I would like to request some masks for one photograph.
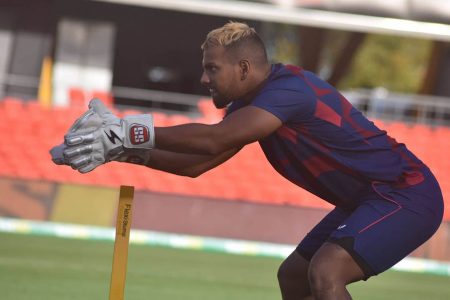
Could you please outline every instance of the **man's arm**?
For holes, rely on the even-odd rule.
[[[121,119],[116,116],[96,98],[90,102],[89,109],[74,123],[65,136],[65,142],[51,149],[52,160],[57,164],[66,164],[82,173],[88,173],[100,165],[113,160],[145,165],[177,174],[184,174],[188,176],[196,176],[220,164],[229,158],[245,145],[264,138],[279,128],[282,124],[281,120],[265,110],[255,107],[245,107],[232,113],[221,122],[215,125],[189,124],[165,128],[154,129],[152,115],[139,115],[127,116]],[[188,162],[185,166],[180,162],[184,159]],[[181,156],[180,153],[190,154],[193,156]],[[155,157],[151,158],[151,151],[155,151]],[[168,151],[174,153],[165,153],[160,150]],[[175,166],[176,161],[181,166]]]
[[[169,151],[154,149],[150,150],[150,156],[149,160],[146,164],[147,167],[167,172],[178,175],[192,177],[196,177],[211,169],[212,169],[228,160],[241,149],[232,149],[218,155],[209,155],[195,154],[177,153]]]
[[[216,155],[235,148],[240,148],[247,144],[251,143],[264,138],[274,132],[282,125],[282,121],[272,114],[260,108],[252,106],[247,106],[232,113],[221,122],[213,125],[197,124],[188,124],[169,127],[159,127],[155,128],[155,148],[169,151],[196,154],[203,154]]]

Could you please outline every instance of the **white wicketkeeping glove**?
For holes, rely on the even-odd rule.
[[[98,99],[93,99],[89,104],[89,110],[80,117],[71,127],[65,137],[65,142],[51,149],[50,152],[54,163],[68,165],[82,173],[90,172],[100,165],[113,160],[118,161],[124,161],[139,164],[146,164],[149,158],[149,150],[153,148],[154,144],[154,132],[153,119],[151,115],[139,115],[127,116],[121,119],[116,116]]]

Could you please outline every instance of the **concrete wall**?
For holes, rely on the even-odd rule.
[[[257,204],[248,202],[189,197],[143,191],[136,191],[132,226],[136,229],[219,237],[291,244],[297,244],[305,235],[328,211],[325,210],[282,205]],[[114,226],[118,197],[118,189],[111,188],[29,181],[21,181],[0,177],[0,216],[18,218],[103,226]],[[411,255],[418,257],[450,261],[450,222],[445,222],[431,239]]]

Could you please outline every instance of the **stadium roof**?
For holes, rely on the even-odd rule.
[[[264,1],[271,3],[229,0],[91,0],[96,1],[161,9],[234,18],[271,22],[349,31],[374,33],[414,37],[450,42],[450,28],[449,21],[450,0],[423,0],[419,1],[411,0],[396,1],[388,0],[371,1],[379,6],[375,7],[356,5],[342,5],[367,1],[337,0],[278,0]],[[430,21],[424,21],[400,18],[414,16],[413,4],[416,3],[417,10],[427,11],[428,15],[418,15],[419,18],[430,20],[439,20],[445,23],[438,23]],[[395,5],[391,7],[387,6],[380,6],[383,3],[400,3],[404,6]],[[336,10],[351,11],[356,13],[340,12]],[[430,6],[422,6],[427,2]],[[440,8],[436,5],[440,4]]]

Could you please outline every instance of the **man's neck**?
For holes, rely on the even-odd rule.
[[[249,104],[258,93],[265,85],[270,75],[271,71],[271,65],[267,64],[262,71],[258,71],[254,79],[254,84],[250,85],[252,86],[248,92],[240,100]]]

